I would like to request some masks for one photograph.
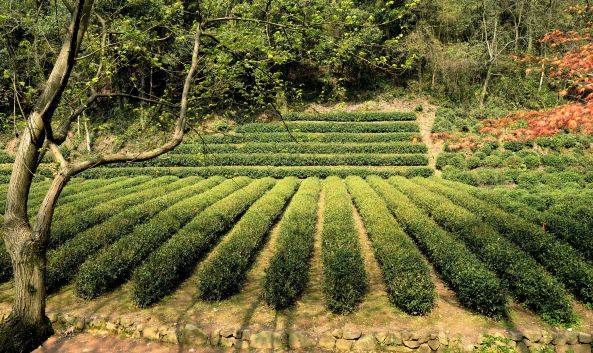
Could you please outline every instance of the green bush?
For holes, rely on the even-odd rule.
[[[340,314],[353,312],[362,300],[367,288],[367,280],[359,240],[359,235],[354,220],[351,200],[343,181],[336,177],[330,177],[325,180],[324,184],[325,200],[323,213],[324,217],[322,235],[323,283],[323,287],[326,303],[330,311]]]
[[[290,122],[285,124],[279,123],[254,123],[242,125],[237,127],[237,132],[242,133],[268,133],[287,132],[287,127],[289,131],[312,133],[379,133],[402,132],[419,132],[418,124],[416,122],[399,121],[395,122],[375,122],[367,123],[363,122],[355,123],[323,122]]]
[[[415,139],[420,140],[419,134],[415,132],[371,133],[313,133],[291,132],[290,134],[285,131],[276,133],[267,133],[225,134],[227,135],[218,134],[206,135],[202,137],[207,144],[220,144],[239,143],[258,142],[262,143],[271,142],[279,143],[284,142],[306,142],[329,143],[346,143],[351,142],[364,143],[387,142],[411,142]]]
[[[453,152],[443,152],[438,155],[436,163],[436,167],[441,170],[446,166],[452,166],[458,169],[465,169],[467,166],[464,154]]]
[[[216,166],[335,166],[357,165],[382,166],[419,166],[428,164],[428,157],[424,154],[302,154],[286,153],[280,154],[260,153],[256,154],[231,153],[227,154],[193,155],[171,155],[141,163],[140,166],[152,166],[169,167],[180,166],[193,167]]]
[[[593,304],[593,267],[586,262],[579,253],[565,243],[558,240],[538,227],[529,223],[513,214],[504,211],[488,203],[478,199],[466,193],[442,185],[418,179],[418,183],[446,196],[455,203],[468,209],[486,222],[520,248],[534,258],[561,281],[577,298],[587,304]]]
[[[195,184],[202,179],[194,177],[179,180],[165,185],[150,188],[144,192],[149,194],[153,197],[133,207],[128,207],[97,225],[88,229],[69,240],[55,250],[50,250],[47,256],[48,260],[47,264],[46,285],[48,292],[54,291],[72,279],[76,274],[81,264],[88,258],[106,246],[111,244],[129,232],[136,226],[143,223],[162,210],[180,200],[193,194],[204,190],[204,183]]]
[[[83,231],[132,206],[140,204],[155,196],[150,190],[154,187],[157,187],[171,183],[179,178],[172,176],[164,176],[154,179],[147,177],[139,177],[142,183],[138,184],[138,179],[133,183],[137,184],[126,188],[110,189],[113,191],[103,192],[95,196],[85,195],[81,195],[78,200],[63,207],[58,207],[55,212],[54,220],[49,239],[49,248],[55,248]]]
[[[374,250],[375,256],[382,270],[389,297],[392,303],[405,312],[412,315],[423,315],[429,313],[434,308],[435,287],[431,280],[428,267],[423,257],[412,240],[407,236],[392,216],[386,204],[368,184],[362,178],[353,176],[346,179],[346,183],[363,220]]]
[[[192,191],[194,195],[180,201],[157,214],[146,223],[138,226],[130,233],[123,236],[110,246],[104,249],[95,257],[88,260],[82,265],[78,274],[75,279],[75,287],[77,295],[85,299],[91,299],[112,289],[128,278],[136,267],[156,249],[198,214],[206,208],[248,184],[252,180],[246,177],[240,177],[222,182],[225,178],[219,177],[214,177],[197,184]]]
[[[295,176],[300,178],[315,177],[323,178],[334,175],[344,177],[351,175],[367,176],[368,175],[379,175],[385,177],[396,175],[400,175],[408,177],[421,176],[431,176],[433,172],[432,168],[425,166],[380,166],[374,167],[352,166],[285,166],[281,167],[259,166],[213,166],[209,167],[141,167],[119,168],[95,168],[84,173],[84,176],[88,178],[99,178],[112,177],[118,175],[150,175],[154,177],[170,175],[174,175],[180,177],[199,175],[206,177],[220,175],[227,177],[244,176],[248,176],[254,178],[261,178],[269,176],[276,178],[283,178],[289,176]]]
[[[132,278],[132,298],[135,304],[141,307],[146,307],[161,299],[166,295],[172,293],[183,280],[192,273],[199,260],[217,243],[220,238],[232,225],[238,217],[242,214],[269,189],[277,182],[271,178],[263,178],[255,181],[246,187],[217,202],[200,213],[148,257],[144,263],[134,271]]]
[[[454,235],[465,242],[469,249],[475,253],[492,271],[496,272],[501,279],[503,284],[518,302],[542,316],[545,320],[555,323],[571,323],[575,321],[575,315],[563,287],[536,262],[526,253],[521,250],[509,240],[499,234],[481,218],[440,195],[427,190],[435,184],[431,182],[424,183],[420,180],[413,181],[393,176],[389,181],[421,208],[430,213],[434,220]]]
[[[205,152],[209,154],[226,153],[302,153],[336,154],[355,153],[389,153],[394,154],[417,153],[427,153],[427,147],[422,143],[401,142],[357,143],[345,143],[287,142],[281,143],[271,142],[265,143],[250,142],[241,144],[208,144],[207,146],[196,144],[187,144],[181,145],[169,154],[202,154]]]
[[[419,209],[404,195],[384,180],[377,177],[368,177],[369,182],[385,200],[390,209],[403,226],[407,233],[414,237],[416,241],[438,271],[445,282],[455,291],[460,303],[469,309],[491,317],[501,317],[505,312],[506,300],[500,282],[493,273],[489,271],[479,259],[467,249],[465,245],[441,228],[424,212]]]
[[[299,183],[298,179],[289,177],[277,182],[275,186],[252,205],[248,210],[233,227],[199,269],[197,285],[199,296],[206,300],[219,300],[224,299],[239,291],[244,281],[248,271],[259,250],[266,240],[266,236],[294,193]]]
[[[333,112],[329,113],[290,113],[283,116],[284,120],[289,121],[327,121],[350,122],[381,121],[412,121],[416,120],[416,114],[412,112]]]
[[[277,309],[284,309],[290,307],[303,292],[307,284],[310,265],[310,259],[312,255],[317,221],[317,212],[321,185],[318,178],[308,178],[302,182],[300,187],[287,208],[281,221],[275,253],[269,263],[263,283],[263,298],[267,304]]]

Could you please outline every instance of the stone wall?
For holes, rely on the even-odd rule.
[[[499,332],[493,335],[480,335],[474,344],[465,344],[457,337],[446,332],[438,332],[423,334],[406,331],[384,332],[364,332],[352,329],[348,330],[336,329],[314,337],[303,332],[281,332],[265,331],[253,332],[248,329],[222,327],[208,332],[193,324],[186,324],[182,326],[152,326],[141,324],[122,318],[112,320],[99,317],[82,318],[68,315],[50,314],[49,318],[56,327],[70,333],[88,330],[108,332],[126,336],[189,346],[205,346],[232,347],[244,349],[274,349],[348,351],[390,351],[402,353],[423,353],[470,352],[475,350],[478,346],[490,343],[494,340],[499,345],[503,345],[513,349],[520,353],[531,353],[545,351],[559,353],[591,353],[592,334],[567,330],[545,331],[540,330],[512,331]]]

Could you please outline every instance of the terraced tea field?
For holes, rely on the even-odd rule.
[[[98,300],[124,285],[128,302],[139,308],[150,307],[173,295],[182,287],[204,303],[231,300],[245,288],[255,286],[266,305],[280,310],[293,307],[308,289],[314,269],[320,267],[324,307],[336,314],[356,312],[372,286],[370,262],[378,265],[383,293],[396,311],[410,315],[430,315],[437,302],[437,286],[442,280],[455,294],[455,301],[468,311],[495,318],[506,316],[510,300],[552,323],[573,323],[576,318],[571,297],[588,306],[593,303],[593,253],[583,233],[561,232],[568,225],[559,210],[544,214],[531,213],[529,205],[510,206],[475,188],[435,178],[408,179],[396,176],[386,179],[375,176],[300,180],[294,177],[252,179],[248,177],[157,177],[137,177],[75,181],[65,189],[57,210],[51,236],[47,272],[48,291],[59,297],[66,291],[84,300]],[[3,248],[0,256],[1,280],[6,283],[11,273],[8,258]],[[35,185],[30,202],[33,210],[39,205],[46,181]],[[256,282],[248,275],[256,262],[264,274]],[[1,291],[7,295],[10,286],[7,282]],[[551,231],[542,230],[543,221]]]

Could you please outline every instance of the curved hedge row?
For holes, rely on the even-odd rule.
[[[434,308],[435,288],[430,277],[428,265],[414,243],[404,232],[392,216],[386,204],[366,182],[359,177],[347,177],[346,184],[355,204],[359,211],[372,244],[376,258],[382,270],[384,279],[391,302],[406,313],[413,315],[421,315],[429,313]]]
[[[403,142],[355,143],[346,143],[288,142],[283,143],[271,142],[249,142],[242,144],[207,144],[206,146],[197,143],[193,144],[182,144],[169,154],[193,154],[242,153],[298,153],[302,154],[309,153],[332,154],[359,153],[386,153],[395,154],[418,153],[427,153],[427,149],[426,145],[422,143]]]
[[[58,248],[48,252],[46,287],[48,292],[54,291],[72,279],[76,274],[80,266],[87,258],[131,231],[136,226],[145,222],[157,213],[180,200],[204,190],[208,186],[206,182],[198,183],[198,178],[185,178],[172,183],[150,189],[145,192],[152,194],[152,199],[148,199],[144,202],[133,207],[128,207],[102,222],[73,237]]]
[[[424,154],[293,154],[289,153],[281,154],[272,154],[268,153],[256,154],[231,153],[229,154],[221,154],[193,155],[175,154],[162,157],[139,163],[139,166],[174,167],[195,167],[218,166],[332,166],[422,166],[428,164],[428,157]]]
[[[129,278],[134,269],[156,249],[180,229],[186,225],[193,217],[211,205],[248,184],[252,180],[246,177],[240,177],[230,180],[223,181],[223,177],[214,177],[199,183],[193,191],[193,195],[178,202],[158,213],[146,223],[138,226],[130,233],[121,237],[114,243],[84,263],[75,279],[75,289],[78,296],[87,299],[91,299],[110,290]]]
[[[555,275],[577,298],[587,304],[593,304],[593,267],[585,261],[579,253],[567,244],[558,240],[538,227],[512,214],[506,212],[490,204],[463,192],[458,191],[440,184],[425,180],[417,180],[420,184],[448,197],[451,201],[468,209],[497,230],[520,248],[531,255],[551,273]]]
[[[342,180],[336,177],[329,177],[324,182],[325,201],[324,206],[324,216],[322,234],[323,289],[327,305],[330,311],[341,314],[352,312],[362,300],[367,288],[367,280],[359,240],[359,235],[354,221],[352,205],[350,196]]]
[[[132,299],[139,307],[146,307],[174,291],[177,287],[194,269],[197,262],[216,244],[223,233],[229,229],[237,218],[242,214],[259,198],[277,182],[271,178],[263,178],[255,181],[246,187],[217,202],[200,213],[189,223],[149,256],[143,264],[135,270],[132,279],[133,284]]]
[[[255,142],[273,142],[277,143],[286,142],[302,142],[335,143],[353,142],[362,143],[385,142],[411,142],[415,139],[420,142],[420,137],[418,133],[401,132],[389,133],[312,133],[292,132],[289,134],[285,131],[283,132],[262,134],[258,133],[232,134],[215,134],[203,136],[204,141],[208,144],[225,144]],[[197,144],[202,143],[201,139],[193,142]]]
[[[283,115],[283,119],[287,121],[334,121],[349,122],[382,121],[412,121],[416,120],[416,114],[412,112],[331,112],[327,113],[291,113]]]
[[[321,185],[318,178],[309,178],[302,181],[299,189],[291,201],[282,218],[274,255],[270,261],[263,283],[263,298],[267,304],[278,310],[287,308],[294,303],[304,290],[309,278],[310,260],[313,250],[317,219],[317,214]]]
[[[173,176],[164,176],[152,180],[148,177],[141,177],[144,182],[126,188],[118,189],[110,188],[111,192],[105,191],[95,196],[85,195],[81,195],[78,200],[63,207],[58,207],[55,213],[56,217],[52,226],[49,241],[49,248],[54,248],[89,228],[122,211],[130,207],[146,201],[155,196],[152,188],[163,186],[178,180],[178,178]]]
[[[378,133],[401,132],[419,132],[419,128],[417,122],[378,122],[364,123],[366,122],[354,123],[324,122],[289,122],[285,124],[279,123],[252,123],[238,126],[236,131],[239,133],[266,133],[287,132],[286,127],[291,131],[295,131],[309,133]]]
[[[590,235],[591,230],[582,222],[576,221],[565,215],[561,215],[548,211],[540,211],[524,203],[499,192],[499,190],[480,189],[467,185],[455,182],[439,179],[434,179],[435,182],[460,190],[467,192],[474,196],[497,206],[507,212],[523,218],[572,245],[574,249],[582,254],[590,263],[593,262],[593,239]]]
[[[368,177],[368,182],[383,198],[391,211],[407,232],[414,238],[431,262],[436,268],[445,282],[454,290],[460,303],[465,307],[469,309],[491,317],[499,317],[505,314],[506,299],[499,280],[465,245],[437,225],[428,215],[413,204],[407,197],[384,180],[376,176]]]
[[[84,172],[84,177],[89,178],[107,178],[119,175],[150,175],[154,177],[172,175],[183,177],[199,175],[204,177],[220,175],[227,177],[246,176],[253,178],[260,178],[267,177],[282,178],[290,176],[295,176],[301,178],[314,177],[325,178],[331,176],[335,176],[346,177],[352,175],[364,176],[371,175],[378,175],[383,177],[387,177],[397,175],[408,177],[420,176],[425,177],[433,175],[433,169],[427,166],[396,166],[380,167],[340,166],[331,166],[327,167],[323,166],[276,167],[258,166],[213,166],[211,167],[142,167],[120,168],[104,168],[106,167],[95,168]]]
[[[197,285],[199,296],[206,300],[219,300],[224,299],[239,291],[245,279],[247,273],[275,220],[279,217],[298,186],[299,182],[297,178],[289,177],[277,182],[275,186],[252,205],[233,227],[232,229],[199,268]]]
[[[560,283],[543,269],[538,263],[508,240],[503,237],[481,219],[462,207],[458,206],[443,196],[426,190],[426,186],[417,184],[404,178],[392,177],[389,181],[421,208],[430,213],[436,222],[464,241],[471,250],[493,271],[497,273],[506,287],[517,301],[528,308],[541,315],[544,319],[553,323],[571,323],[575,321],[575,315],[564,289]]]

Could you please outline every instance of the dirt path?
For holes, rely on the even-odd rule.
[[[436,168],[436,160],[439,154],[443,149],[442,143],[435,143],[432,138],[431,133],[432,128],[436,117],[436,111],[437,107],[432,105],[425,105],[423,111],[418,113],[418,119],[417,119],[420,129],[420,133],[423,143],[427,146],[428,150],[428,154],[429,166],[434,170],[435,174],[440,177],[441,171]]]

